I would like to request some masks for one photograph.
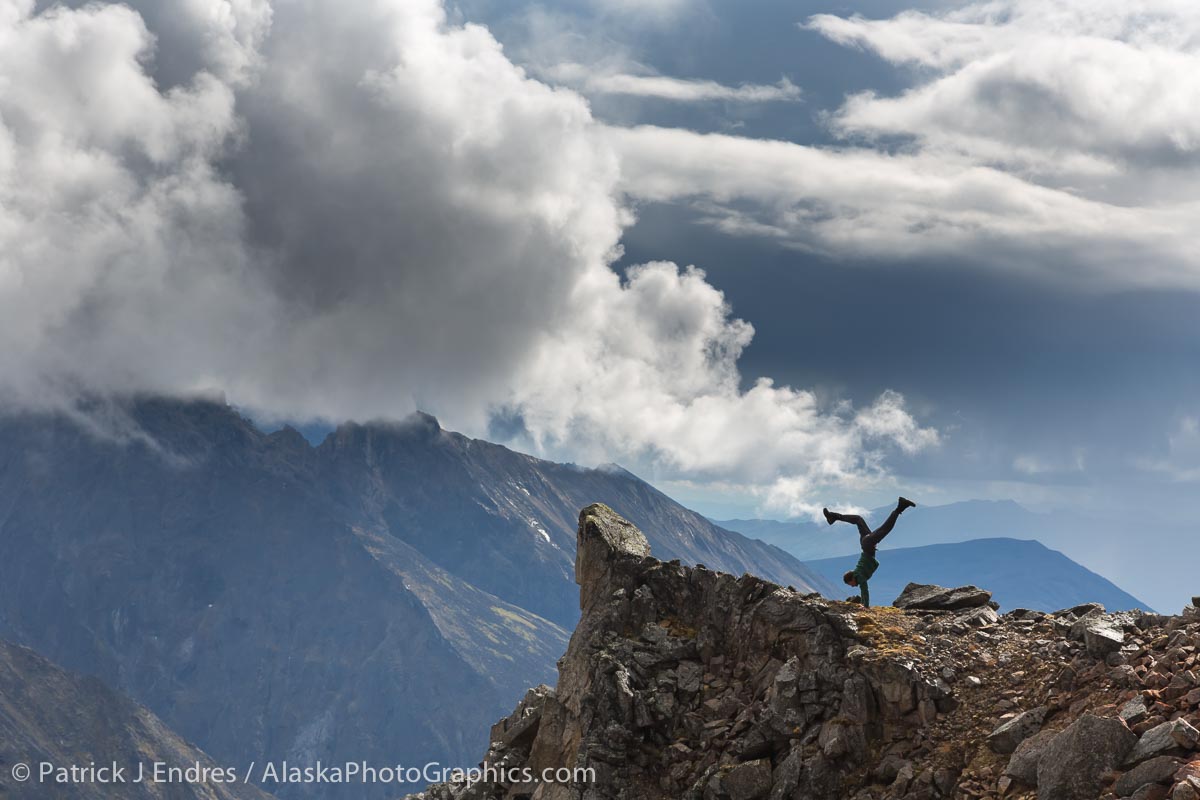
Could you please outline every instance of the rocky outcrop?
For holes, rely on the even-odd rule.
[[[580,516],[577,570],[583,614],[560,665],[557,687],[534,690],[494,731],[481,771],[467,780],[432,786],[418,796],[430,800],[667,800],[815,800],[840,798],[1111,798],[1132,785],[1136,793],[1178,792],[1181,800],[1200,782],[1200,758],[1184,726],[1200,712],[1176,678],[1195,686],[1200,616],[1106,615],[1101,608],[1077,608],[1051,614],[1021,610],[999,617],[982,590],[921,587],[921,596],[951,598],[936,609],[865,608],[797,592],[750,575],[736,576],[651,558],[640,533],[603,506],[589,506]],[[1107,625],[1122,635],[1122,648],[1099,657],[1084,639],[1094,624]],[[961,615],[982,610],[993,612],[975,625],[962,623]],[[1131,717],[1125,713],[1134,700],[1145,707]]]

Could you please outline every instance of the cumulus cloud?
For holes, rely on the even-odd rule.
[[[848,134],[915,137],[925,146],[960,151],[978,160],[1029,170],[1039,178],[1099,179],[1110,182],[1128,171],[1195,165],[1200,146],[1200,124],[1192,110],[1200,99],[1200,10],[1195,4],[1164,0],[1133,4],[1107,0],[1048,4],[1021,0],[973,3],[938,16],[909,12],[886,21],[816,15],[808,25],[837,42],[864,47],[895,63],[916,65],[931,70],[930,78],[897,97],[881,97],[868,93],[851,97],[834,119],[839,129]]]
[[[731,86],[708,80],[682,79],[665,76],[635,74],[623,72],[605,72],[579,63],[565,62],[541,71],[546,78],[578,89],[587,95],[608,94],[644,97],[679,102],[706,102],[717,101],[743,103],[793,102],[802,98],[800,89],[784,77],[778,84],[743,84]]]
[[[578,94],[533,80],[508,60],[486,28],[451,24],[437,0],[365,0],[350,7],[327,0],[187,0],[37,7],[31,2],[0,0],[0,337],[0,395],[10,405],[68,404],[78,393],[186,392],[219,387],[235,402],[268,416],[325,419],[396,417],[420,407],[471,433],[484,433],[497,414],[519,421],[519,438],[544,452],[640,460],[676,474],[765,486],[784,478],[796,503],[814,486],[877,478],[885,451],[929,446],[937,435],[920,427],[891,392],[867,408],[823,407],[812,394],[762,381],[744,391],[736,361],[753,334],[699,271],[652,263],[620,276],[612,268],[630,212],[623,206],[621,152]]]

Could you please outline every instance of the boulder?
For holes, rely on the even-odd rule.
[[[1045,750],[1057,735],[1057,731],[1042,730],[1028,737],[1017,746],[1005,770],[1006,775],[1024,784],[1032,786],[1037,784],[1037,774],[1038,764]]]
[[[988,737],[988,745],[996,754],[1012,754],[1020,743],[1040,730],[1049,709],[1045,707],[1039,707],[1034,709],[1021,713],[998,726]]]
[[[896,608],[920,610],[951,611],[987,606],[991,598],[991,593],[974,586],[965,586],[952,589],[934,585],[909,583],[893,603]]]
[[[1136,737],[1120,720],[1085,714],[1058,734],[1045,749],[1038,763],[1037,774],[1038,800],[1093,800],[1100,794],[1103,773],[1123,762],[1136,743]]]
[[[1200,789],[1197,789],[1191,782],[1185,781],[1176,784],[1170,796],[1171,800],[1200,800]]]
[[[1144,698],[1140,694],[1124,704],[1120,710],[1119,715],[1121,719],[1131,726],[1136,725],[1146,720],[1149,715],[1148,709]]]
[[[1127,759],[1127,764],[1135,764],[1161,755],[1180,755],[1195,749],[1200,738],[1200,732],[1182,718],[1162,723],[1143,733]]]
[[[759,800],[766,797],[772,788],[772,772],[770,760],[764,758],[742,763],[733,768],[724,778],[721,783],[722,788],[732,800]]]
[[[954,622],[976,627],[982,627],[998,623],[1000,619],[999,615],[994,609],[986,605],[955,614]]]
[[[897,777],[902,769],[906,766],[910,767],[912,763],[894,754],[890,754],[883,757],[872,771],[873,777],[880,783],[884,785],[891,784]]]
[[[1089,654],[1097,658],[1102,658],[1111,653],[1119,652],[1124,643],[1124,634],[1110,625],[1102,622],[1095,622],[1085,627],[1083,634],[1083,640]]]
[[[1093,602],[1088,602],[1067,609],[1063,609],[1053,613],[1051,616],[1077,618],[1098,613],[1104,613],[1105,609],[1103,605]]]
[[[1159,756],[1146,761],[1140,764],[1120,777],[1114,785],[1114,790],[1118,797],[1127,797],[1132,795],[1139,789],[1148,784],[1169,784],[1183,763],[1180,759],[1168,756]]]
[[[803,752],[799,749],[794,749],[788,755],[774,770],[772,774],[772,785],[768,800],[788,800],[792,798],[798,782],[803,762]]]
[[[1066,630],[1068,638],[1074,641],[1085,642],[1085,632],[1088,627],[1094,624],[1106,624],[1102,609],[1100,610],[1092,610],[1082,616],[1075,619]]]

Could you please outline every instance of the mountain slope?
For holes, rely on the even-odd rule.
[[[737,574],[756,572],[779,582],[813,590],[829,589],[822,579],[782,550],[717,527],[621,468],[586,469],[543,461],[494,444],[443,431],[432,417],[421,415],[403,424],[343,425],[316,448],[324,479],[360,524],[383,530],[409,544],[444,570],[484,590],[564,626],[573,626],[579,612],[572,574],[574,555],[574,516],[578,508],[602,497],[636,523],[655,530],[653,545],[666,556]]]
[[[170,730],[154,715],[96,680],[70,674],[32,651],[0,640],[0,766],[0,796],[15,798],[56,797],[89,800],[151,798],[168,796],[182,800],[266,800],[268,796],[251,785],[242,785],[237,775],[231,783],[226,775],[199,784],[183,782],[168,787],[149,783],[134,784],[141,763],[148,782],[155,762],[185,769],[196,764],[210,768],[219,766]],[[100,784],[90,780],[64,786],[41,781],[38,767],[43,761],[62,767],[115,763],[125,768],[124,783]],[[32,767],[32,777],[22,783],[13,778],[13,768],[20,763]]]
[[[221,761],[292,760],[297,762],[461,757],[473,743],[463,731],[467,720],[484,725],[505,691],[519,691],[529,678],[497,661],[487,676],[468,663],[442,633],[410,580],[383,565],[344,516],[325,498],[314,453],[287,436],[265,436],[226,409],[209,404],[145,403],[135,409],[135,420],[150,440],[103,441],[62,419],[11,420],[0,431],[0,635],[32,647],[69,669],[92,674],[149,707],[174,729]]]
[[[139,701],[218,759],[465,763],[474,757],[488,724],[514,694],[550,677],[579,611],[573,576],[575,509],[601,498],[655,532],[658,552],[726,571],[764,574],[802,589],[829,588],[827,582],[778,549],[720,529],[621,469],[589,470],[546,462],[442,430],[430,416],[392,425],[344,425],[316,449],[290,428],[267,435],[222,403],[142,400],[123,407],[90,409],[82,424],[60,416],[32,415],[0,418],[0,636],[29,645],[70,669],[93,674]],[[345,794],[322,786],[321,796],[386,797],[385,786]],[[277,791],[282,797],[318,791],[294,785]]]
[[[995,538],[890,550],[880,554],[880,569],[870,581],[873,602],[883,605],[889,604],[909,582],[948,586],[975,585],[988,587],[1004,609],[1025,608],[1047,612],[1097,601],[1111,611],[1148,609],[1147,605],[1122,590],[1106,579],[1036,541]],[[810,566],[833,581],[855,566],[857,555],[808,562]],[[854,592],[847,586],[846,595]]]

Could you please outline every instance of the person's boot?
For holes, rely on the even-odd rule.
[[[827,524],[832,525],[836,520],[831,512],[827,508],[823,508],[823,514],[827,522]]]
[[[898,502],[898,506],[902,512],[908,508],[915,507],[917,504],[910,500],[904,497],[899,497]]]

